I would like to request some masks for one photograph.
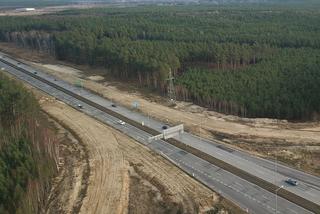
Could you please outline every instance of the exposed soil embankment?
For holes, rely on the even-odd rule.
[[[84,144],[80,140],[75,133],[71,133],[66,125],[62,126],[54,120],[53,123],[57,130],[57,137],[60,143],[59,146],[59,159],[58,168],[59,172],[57,176],[53,179],[51,191],[48,197],[45,209],[45,213],[78,213],[80,208],[81,208],[83,199],[87,191],[88,184],[88,180],[90,172],[88,156],[88,152]]]
[[[56,118],[74,132],[85,144],[88,151],[88,157],[90,169],[90,175],[88,179],[88,187],[80,209],[80,213],[194,213],[204,213],[210,210],[215,210],[226,211],[231,210],[237,213],[241,212],[238,208],[229,202],[222,199],[215,193],[205,187],[187,175],[168,161],[119,132],[79,112],[64,104],[53,99],[43,99],[42,108],[50,115]],[[68,186],[59,185],[59,192],[67,191],[72,192]],[[72,164],[73,170],[77,172],[80,164]]]

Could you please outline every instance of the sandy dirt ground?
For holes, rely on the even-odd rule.
[[[176,213],[181,210],[184,213],[202,213],[211,208],[220,200],[217,195],[188,176],[180,170],[158,155],[140,145],[124,135],[85,115],[60,102],[52,101],[48,101],[41,104],[42,108],[50,115],[54,117],[74,131],[85,144],[89,154],[90,173],[87,192],[82,203],[80,213]],[[78,166],[75,166],[75,171],[77,171]],[[76,199],[73,203],[78,203]]]
[[[169,107],[162,97],[151,94],[142,94],[128,83],[125,88],[122,83],[110,80],[104,69],[93,69],[86,66],[77,66],[55,60],[51,57],[30,51],[20,49],[10,44],[0,44],[0,49],[27,60],[26,63],[30,63],[35,66],[70,83],[82,82],[83,86],[117,103],[131,108],[133,102],[139,102],[139,111],[145,114],[173,125],[174,124],[184,123],[187,130],[197,135],[217,140],[230,146],[245,150],[257,155],[270,158],[277,156],[278,159],[283,161],[290,165],[316,174],[320,174],[320,158],[319,154],[320,138],[320,122],[293,123],[283,120],[279,120],[262,118],[258,119],[242,118],[234,116],[221,114],[190,103],[182,102],[178,102],[175,107]]]
[[[81,141],[77,140],[74,135],[67,130],[54,120],[51,119],[55,126],[57,130],[57,136],[60,142],[59,147],[59,159],[58,170],[59,174],[53,180],[51,184],[51,190],[47,200],[46,206],[43,213],[51,214],[60,213],[77,213],[82,205],[82,201],[85,195],[84,194],[87,189],[89,174],[90,172],[88,156],[88,152],[84,144],[81,143]]]
[[[85,143],[89,153],[90,173],[88,190],[79,213],[103,213],[104,210],[108,213],[124,213],[128,203],[128,184],[127,167],[122,152],[117,148],[118,146],[112,132],[105,129],[103,125],[90,118],[68,107],[61,103],[54,105],[50,103],[46,106],[43,102],[42,107],[47,113],[58,119],[61,123],[65,124],[78,135],[81,140]]]
[[[221,197],[192,178],[163,158],[120,132],[109,127],[61,102],[54,99],[28,86],[36,95],[43,110],[56,121],[58,129],[58,134],[68,139],[61,147],[68,147],[61,150],[60,173],[58,177],[54,179],[52,193],[49,198],[47,213],[92,213],[132,213],[136,214],[151,213],[206,213],[211,210],[220,213],[243,213],[235,205]],[[58,124],[62,124],[68,131],[62,128]],[[89,172],[86,165],[89,164]]]

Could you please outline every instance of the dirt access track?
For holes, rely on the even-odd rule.
[[[87,160],[91,172],[87,178],[84,172],[86,161],[73,162],[69,167],[66,162],[60,171],[70,168],[73,172],[66,181],[59,182],[60,177],[54,179],[54,190],[50,197],[51,202],[46,213],[66,213],[133,213],[137,214],[150,213],[204,213],[211,211],[222,213],[243,213],[240,209],[230,202],[221,197],[186,174],[167,160],[118,131],[110,127],[35,89],[30,86],[26,85],[37,97],[43,111],[47,113],[57,123],[68,129],[75,137],[74,141],[81,141],[81,145],[86,148],[74,149],[81,158],[85,157],[84,153],[88,153]],[[69,157],[61,157],[62,162]],[[73,145],[78,142],[68,142]]]

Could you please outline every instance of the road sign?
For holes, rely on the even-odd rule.
[[[148,142],[150,143],[155,140],[166,139],[168,139],[180,134],[184,132],[184,128],[183,124],[181,124],[167,129],[165,130],[163,130],[162,134],[161,134],[154,136],[148,138]]]
[[[133,101],[132,103],[132,107],[136,109],[140,108],[139,107],[139,102],[137,101]]]
[[[181,124],[167,129],[165,130],[163,130],[164,139],[172,138],[173,137],[184,132],[184,128],[183,124]]]
[[[163,134],[158,134],[160,135],[153,136],[148,138],[148,142],[151,143],[153,141],[159,140],[163,138]]]
[[[78,87],[84,88],[83,87],[83,80],[79,79],[78,78],[75,82],[75,86]]]

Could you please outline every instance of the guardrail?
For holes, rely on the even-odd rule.
[[[256,185],[274,194],[278,187],[278,186],[266,181],[251,174],[234,166],[192,147],[185,144],[177,140],[173,139],[167,139],[165,141],[200,158],[205,160],[215,165]],[[157,135],[161,134],[161,133],[149,127],[141,125],[141,124],[118,113],[111,110],[92,101],[62,87],[41,77],[18,66],[7,61],[0,57],[0,61],[26,74],[51,86],[96,108],[102,111],[126,122],[148,133],[153,135]],[[284,189],[280,189],[277,195],[290,201],[306,209],[315,213],[320,214],[320,205],[310,201]]]

